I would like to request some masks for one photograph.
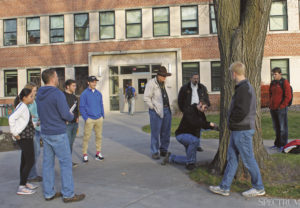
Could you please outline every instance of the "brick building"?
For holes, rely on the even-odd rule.
[[[78,82],[78,96],[86,86],[86,79],[88,75],[96,75],[100,81],[97,87],[103,94],[105,111],[118,111],[123,112],[127,110],[124,100],[124,86],[131,81],[138,93],[136,104],[136,111],[145,111],[146,107],[143,101],[144,84],[155,75],[157,67],[164,65],[173,75],[167,79],[167,86],[170,91],[170,102],[174,101],[181,86],[188,81],[191,74],[196,72],[200,73],[200,82],[207,86],[214,108],[218,108],[220,83],[220,62],[216,28],[212,0],[124,0],[117,1],[107,0],[53,0],[49,1],[41,0],[0,0],[0,99],[0,103],[10,103],[27,82],[32,81],[41,85],[41,72],[48,68],[56,68],[62,90],[65,79],[73,78]],[[300,48],[299,5],[298,0],[273,1],[271,12],[264,54],[262,72],[262,80],[265,84],[271,81],[271,68],[278,66],[282,68],[284,76],[288,78],[294,90],[294,103],[300,103],[300,83],[296,81],[300,73],[298,67],[300,63]]]

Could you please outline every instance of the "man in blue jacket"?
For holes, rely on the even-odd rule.
[[[72,172],[72,161],[68,137],[66,133],[66,121],[72,121],[74,117],[69,108],[64,94],[57,88],[58,84],[58,79],[56,71],[53,69],[46,69],[42,74],[42,79],[46,86],[41,87],[38,91],[36,99],[38,114],[40,118],[41,126],[41,136],[43,140],[44,147],[43,164],[43,180],[44,196],[46,200],[51,200],[62,195],[64,202],[73,202],[82,200],[86,197],[83,193],[78,195],[74,194],[74,188]],[[60,172],[62,184],[61,185],[61,193],[59,192],[55,193],[54,184],[55,186],[55,156],[57,156],[60,164]]]
[[[83,162],[88,162],[88,156],[87,152],[88,146],[88,142],[89,142],[92,130],[94,129],[96,137],[95,141],[96,143],[96,152],[95,159],[100,161],[104,159],[104,158],[101,152],[102,134],[102,130],[104,114],[103,102],[102,98],[102,94],[96,89],[97,81],[100,81],[94,76],[88,76],[88,86],[82,93],[80,97],[80,102],[79,109],[83,119],[85,120],[84,134],[82,151],[83,155]]]

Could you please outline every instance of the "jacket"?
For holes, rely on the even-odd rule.
[[[188,84],[183,85],[180,89],[178,96],[178,105],[181,112],[185,112],[184,111],[186,107],[191,105],[192,93],[191,82],[186,83]],[[204,99],[207,103],[209,107],[210,105],[210,103],[208,94],[207,89],[203,84],[199,83],[198,84],[198,88],[197,93],[198,91],[199,100],[202,99]]]
[[[30,113],[28,108],[27,105],[22,102],[20,102],[17,106],[13,113],[10,115],[8,121],[9,119],[10,132],[15,136],[19,135],[26,127],[30,119]]]
[[[72,113],[73,113],[74,117],[75,118],[71,121],[72,123],[76,122],[77,118],[79,117],[79,113],[78,106],[79,105],[77,97],[73,94],[70,94],[66,92],[64,92],[64,94],[66,98],[69,108],[71,109],[75,103],[76,108],[75,106],[75,108]]]
[[[36,99],[38,114],[40,118],[41,126],[41,133],[48,135],[55,135],[62,134],[66,133],[66,121],[72,121],[74,116],[69,111],[70,109],[68,105],[65,97],[62,91],[55,87],[51,86],[44,86],[40,87],[37,93]]]
[[[288,80],[284,79],[280,80],[273,80],[270,85],[269,92],[269,97],[270,103],[269,108],[272,110],[282,109],[288,106],[289,102],[291,99],[291,89]],[[284,98],[283,95],[283,90],[280,84],[280,81],[283,81],[284,91],[285,89]]]
[[[156,77],[152,79],[146,84],[146,87],[144,93],[144,101],[148,106],[150,109],[154,109],[157,114],[158,114],[160,118],[163,118],[163,100],[161,90]]]
[[[179,125],[179,126],[175,132],[175,134],[176,136],[180,134],[191,134],[194,136],[199,138],[200,136],[200,129],[210,129],[214,128],[210,126],[210,122],[207,121],[206,118],[205,114],[197,109],[197,104],[192,104],[194,105],[189,105],[185,110],[183,114],[183,116]]]
[[[240,81],[235,87],[235,92],[232,98],[228,114],[228,119],[229,129],[233,131],[239,131],[246,130],[255,129],[256,106],[256,95],[254,90],[250,83],[247,79]]]
[[[102,117],[104,118],[104,111],[103,104],[102,95],[96,88],[94,92],[89,87],[83,91],[80,97],[80,102],[79,109],[83,119],[86,120],[89,118],[94,119],[98,119]]]

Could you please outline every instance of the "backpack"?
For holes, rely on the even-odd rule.
[[[285,79],[283,78],[279,80],[279,83],[282,89],[283,93],[282,101],[281,101],[282,103],[285,97],[284,83]],[[291,98],[288,104],[288,107],[292,105],[293,97],[293,89],[291,85],[290,84],[291,92]],[[271,87],[274,83],[275,80],[274,80],[271,82],[270,89]]]
[[[133,96],[133,94],[132,87],[131,87],[127,89],[126,96],[127,99],[131,99]]]

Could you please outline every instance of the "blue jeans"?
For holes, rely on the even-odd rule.
[[[135,98],[133,97],[129,99],[128,102],[128,114],[133,115],[135,108]]]
[[[40,141],[41,135],[40,131],[35,130],[35,134],[33,139],[34,153],[35,158],[34,162],[35,161],[33,166],[29,174],[28,179],[33,179],[37,177],[38,176],[36,164],[37,164],[38,158],[40,154]]]
[[[271,115],[273,124],[273,127],[276,134],[276,138],[274,144],[275,146],[280,147],[284,146],[287,144],[288,140],[288,119],[287,117],[288,107],[285,108],[277,110],[270,110]]]
[[[199,138],[196,137],[191,134],[180,134],[176,136],[177,141],[181,143],[185,148],[186,154],[186,156],[172,155],[170,157],[170,162],[174,162],[175,163],[188,165],[189,164],[194,164],[196,163],[196,159],[197,147],[198,147],[200,142]]]
[[[62,134],[56,135],[47,135],[43,134],[41,135],[43,140],[44,147],[43,168],[43,178],[44,198],[50,198],[56,194],[54,187],[55,183],[55,154],[57,157],[60,165],[61,187],[61,192],[64,198],[70,198],[74,196],[74,188],[72,172],[72,162],[70,149],[68,137],[66,133]]]
[[[241,157],[244,165],[248,170],[251,176],[251,181],[252,185],[255,189],[260,190],[264,189],[261,176],[260,171],[253,153],[252,140],[255,130],[245,130],[241,131],[231,131],[230,142],[227,154],[227,164],[223,178],[220,186],[222,189],[229,190],[233,179],[237,170],[238,166],[239,154]]]
[[[66,129],[69,141],[71,153],[72,153],[72,150],[73,144],[75,140],[78,128],[78,123],[74,122],[75,123],[69,123],[66,125]]]
[[[155,154],[159,152],[157,151],[160,150],[160,152],[166,152],[168,151],[168,147],[170,143],[171,125],[172,116],[171,113],[170,108],[166,107],[168,108],[164,108],[164,117],[162,118],[159,117],[155,110],[149,109],[150,122],[151,132],[151,147],[150,145],[151,150],[151,154]]]

